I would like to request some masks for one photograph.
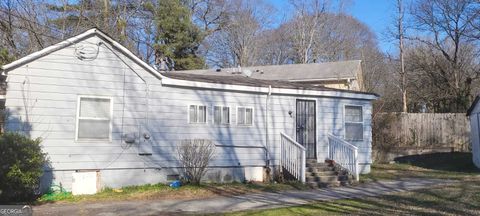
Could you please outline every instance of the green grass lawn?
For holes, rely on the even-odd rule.
[[[480,171],[474,167],[471,161],[471,154],[465,153],[444,153],[419,156],[404,157],[394,164],[373,164],[371,173],[367,175],[362,175],[360,184],[374,181],[407,178],[434,178],[459,180],[457,183],[418,190],[375,197],[370,197],[359,199],[349,199],[321,202],[315,202],[305,205],[256,211],[234,212],[226,215],[342,215],[346,214],[363,215],[397,215],[402,214],[425,215],[480,215]],[[106,189],[96,195],[73,196],[69,193],[46,194],[38,200],[37,204],[52,202],[86,202],[149,199],[198,199],[221,195],[235,195],[266,191],[297,190],[308,189],[303,185],[297,183],[275,184],[252,184],[233,183],[229,184],[206,184],[198,186],[189,185],[174,189],[162,184],[125,187],[120,189]]]
[[[370,174],[361,176],[361,182],[368,182],[382,180],[387,180],[405,178],[429,178],[452,179],[460,181],[446,186],[428,188],[414,191],[393,194],[376,197],[369,197],[361,199],[348,199],[324,202],[314,202],[310,204],[298,206],[257,211],[235,212],[227,215],[313,215],[343,215],[347,214],[362,215],[475,215],[480,215],[480,171],[471,163],[471,154],[467,153],[442,153],[419,156],[414,156],[403,158],[397,164],[375,164]]]
[[[87,202],[106,201],[129,200],[175,199],[198,199],[211,197],[221,195],[236,195],[266,191],[270,192],[286,190],[304,190],[308,189],[305,185],[295,182],[291,182],[287,183],[279,184],[247,183],[249,184],[239,183],[217,184],[188,185],[183,186],[177,189],[172,188],[165,184],[161,184],[134,186],[130,186],[117,189],[107,188],[96,194],[92,195],[82,195],[74,196],[69,192],[62,192],[48,193],[39,198],[35,204],[41,204],[55,202]]]

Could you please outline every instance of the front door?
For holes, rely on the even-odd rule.
[[[304,146],[306,149],[306,155],[307,159],[316,159],[316,105],[314,100],[296,100],[296,138],[297,142]]]

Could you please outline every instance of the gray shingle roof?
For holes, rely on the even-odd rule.
[[[167,72],[161,74],[165,76],[174,79],[185,80],[203,82],[223,84],[240,85],[262,87],[266,87],[270,86],[276,88],[300,89],[305,90],[331,91],[347,92],[354,93],[372,95],[378,96],[377,94],[350,90],[346,90],[330,88],[321,86],[317,86],[306,84],[285,81],[275,80],[263,80],[242,76],[236,76],[226,75],[228,76],[216,75],[195,74],[187,73],[181,73]]]
[[[268,66],[254,66],[241,68],[242,71],[249,70],[252,72],[251,78],[266,80],[287,80],[291,81],[312,80],[350,79],[355,79],[358,73],[361,69],[361,60],[352,60],[350,61],[345,61],[321,63],[301,64],[272,65]],[[200,70],[172,71],[167,73],[197,74],[198,75],[227,76],[245,76],[238,72],[239,68],[225,68],[218,72],[214,69]]]

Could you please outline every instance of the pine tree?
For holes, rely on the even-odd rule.
[[[11,56],[9,54],[7,49],[3,48],[0,45],[0,67],[4,65],[9,63],[15,59]]]
[[[170,0],[168,1],[159,1],[155,13],[155,20],[157,31],[155,37],[155,61],[158,65],[162,62],[166,63],[170,70],[182,70],[203,68],[205,64],[203,58],[197,55],[197,51],[201,42],[204,38],[204,35],[198,27],[192,22],[191,15],[191,11],[179,0]]]

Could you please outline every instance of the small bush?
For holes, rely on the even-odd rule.
[[[201,179],[205,174],[207,170],[206,168],[212,159],[214,155],[215,150],[215,146],[211,140],[201,139],[197,139],[191,140],[187,139],[183,140],[177,148],[177,152],[179,159],[180,164],[184,167],[185,177],[188,183],[191,183],[196,185],[200,184]]]
[[[11,132],[0,135],[0,202],[26,202],[35,200],[38,195],[38,191],[40,183],[40,179],[43,174],[43,166],[47,163],[46,156],[42,151],[40,146],[41,140],[39,139],[31,139],[21,134]]]

